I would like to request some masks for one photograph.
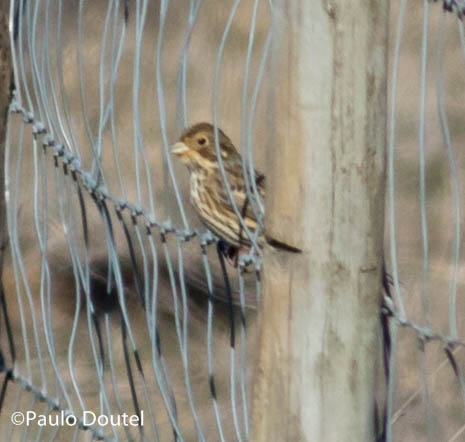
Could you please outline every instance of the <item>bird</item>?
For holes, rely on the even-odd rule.
[[[220,169],[215,146],[214,125],[203,121],[184,130],[179,139],[172,147],[171,151],[188,169],[190,176],[190,201],[201,220],[212,233],[229,246],[236,250],[252,247],[252,243],[237,215],[226,188]],[[260,249],[267,243],[278,249],[296,253],[302,252],[301,250],[270,237],[260,227],[256,215],[248,198],[242,165],[242,159],[231,139],[218,127],[218,139],[222,164],[237,208],[245,225],[253,237],[257,228],[261,229],[256,238],[256,243]],[[254,169],[253,173],[258,195],[261,200],[265,199],[266,180],[265,175]]]

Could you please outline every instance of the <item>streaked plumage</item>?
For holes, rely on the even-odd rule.
[[[188,167],[190,174],[190,199],[200,218],[211,231],[230,245],[237,247],[250,247],[251,243],[240,223],[232,205],[222,178],[216,154],[214,139],[214,127],[208,123],[199,123],[187,129],[181,136],[179,141],[172,148],[172,152]],[[229,138],[219,128],[218,133],[221,156],[226,175],[236,204],[248,229],[253,233],[257,226],[256,217],[247,196],[243,174],[241,157]],[[260,198],[264,201],[265,193],[265,176],[254,170],[254,178]],[[299,250],[276,241],[268,241],[275,246],[296,252]],[[257,242],[259,246],[263,246],[266,236],[260,231]]]

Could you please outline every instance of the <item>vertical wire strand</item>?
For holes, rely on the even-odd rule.
[[[13,401],[13,410],[20,410],[19,406],[22,392],[23,392],[22,386],[19,383],[17,387],[17,392]],[[5,430],[6,441],[8,441],[12,440],[13,431],[15,427],[12,421],[10,420],[8,424],[8,427],[6,431]]]
[[[136,0],[136,19],[135,34],[136,32],[133,69],[133,114],[134,148],[134,163],[136,178],[136,188],[138,203],[142,206],[142,193],[140,169],[140,156],[142,158],[146,176],[146,180],[149,199],[149,204],[152,214],[155,214],[155,202],[152,187],[152,182],[151,173],[146,154],[145,146],[140,125],[139,105],[140,91],[140,62],[141,58],[140,53],[142,47],[143,35],[143,30],[145,23],[147,12],[147,8],[148,4],[146,0],[143,0],[142,6],[140,6],[140,0]]]
[[[252,147],[248,140],[250,139],[253,127],[249,125],[250,119],[249,105],[248,101],[249,95],[249,84],[250,66],[252,59],[252,55],[255,37],[257,16],[259,4],[259,0],[254,0],[249,32],[247,48],[245,57],[244,70],[242,85],[241,110],[241,128],[240,143],[242,155],[242,169],[244,180],[246,194],[258,225],[262,219],[263,209],[263,205],[260,204],[258,193],[251,183],[256,179],[253,163],[249,162],[251,157]],[[256,232],[257,234],[259,229],[257,226]]]
[[[62,3],[58,2],[56,19],[55,50],[54,55],[56,74],[56,79],[54,78],[51,65],[52,61],[52,54],[48,42],[49,40],[47,32],[47,50],[44,56],[47,61],[47,75],[53,102],[53,114],[57,125],[59,136],[63,138],[65,145],[69,146],[70,151],[76,154],[76,142],[70,121],[68,100],[65,93],[63,68],[62,49],[63,40],[62,27]],[[50,7],[46,12],[48,17]]]
[[[139,225],[133,222],[140,253],[142,257],[142,262],[144,279],[143,288],[144,309],[147,310],[149,309],[149,284],[148,280],[149,276],[148,267],[148,260],[146,252],[143,243]],[[149,414],[151,421],[153,435],[156,433],[155,415],[155,411],[152,406],[152,402],[149,396],[148,391],[148,387],[146,383],[145,374],[141,373],[142,381],[146,387],[145,386],[144,392],[147,405],[149,409]]]
[[[424,405],[427,433],[428,442],[433,442],[433,427],[432,429],[433,418],[431,400],[431,394],[429,390],[428,384],[427,367],[427,361],[426,354],[425,341],[420,340],[419,350],[420,354],[420,377],[422,385],[422,390],[423,394],[422,400]]]
[[[28,331],[26,323],[24,307],[22,299],[22,292],[18,266],[16,260],[16,235],[15,228],[16,224],[17,200],[17,188],[14,177],[10,171],[12,161],[11,156],[13,147],[11,137],[12,125],[14,124],[12,120],[13,115],[10,109],[8,116],[5,146],[4,174],[5,178],[5,204],[7,216],[6,218],[8,234],[11,250],[13,273],[15,284],[15,290],[20,319],[21,335],[23,341],[26,372],[29,379],[32,379],[31,357],[29,348]],[[20,122],[18,143],[22,143],[24,127]],[[19,361],[15,360],[13,368],[15,372]]]
[[[47,311],[50,309],[46,307],[46,298],[50,300],[50,283],[49,279],[50,275],[47,254],[46,235],[46,230],[42,233],[39,211],[39,158],[37,137],[33,136],[33,153],[34,175],[33,215],[36,232],[36,236],[40,251],[41,257],[41,261],[39,297],[40,301],[42,317],[42,323],[46,346],[55,377],[54,377],[57,387],[64,397],[70,409],[71,401],[62,378],[59,371],[56,358],[52,324],[51,325],[52,318],[48,316]],[[46,203],[46,182],[42,182],[42,203]],[[45,178],[46,174],[44,168],[45,165],[42,162],[42,178]],[[47,275],[48,282],[46,287],[44,287],[44,276]],[[48,223],[44,222],[42,227],[46,229]]]
[[[162,53],[164,37],[164,32],[167,12],[169,5],[169,0],[161,0],[160,4],[159,27],[157,37],[157,41],[155,58],[156,68],[156,85],[157,99],[159,114],[159,119],[164,157],[164,169],[168,174],[169,180],[165,179],[165,194],[167,194],[166,189],[171,188],[174,192],[175,199],[183,225],[185,230],[189,232],[190,228],[187,219],[176,179],[173,168],[170,154],[166,123],[166,107],[163,83],[162,66]],[[166,212],[165,215],[171,222],[171,215],[169,212],[169,200],[165,197]]]
[[[77,68],[78,72],[80,93],[81,109],[81,114],[83,118],[85,130],[90,146],[93,158],[98,158],[98,154],[94,134],[93,134],[89,119],[89,114],[87,102],[87,92],[84,67],[83,47],[84,29],[84,12],[85,14],[84,6],[85,0],[79,0],[77,23],[78,33],[76,53],[77,61]],[[99,174],[102,172],[98,168],[97,171],[93,172]],[[97,168],[100,166],[100,162],[95,162]]]
[[[256,251],[259,256],[261,256],[261,251],[256,241],[254,236],[250,231],[245,222],[236,203],[224,166],[219,145],[219,123],[220,117],[218,100],[219,96],[221,73],[221,69],[225,46],[238,8],[241,0],[235,0],[230,12],[221,40],[218,51],[213,84],[212,97],[212,107],[215,149],[220,173],[228,198],[239,223],[245,234],[252,244],[252,249]]]
[[[116,130],[115,109],[115,90],[119,72],[119,69],[123,53],[123,49],[126,38],[126,31],[127,25],[125,19],[122,20],[120,36],[118,41],[118,18],[120,11],[119,0],[115,0],[116,4],[114,8],[113,26],[111,52],[111,60],[114,62],[111,70],[111,79],[109,89],[110,126],[113,154],[113,160],[121,194],[121,197],[125,200],[127,200],[126,187],[122,171],[119,153],[119,148]]]
[[[23,137],[24,135],[24,125],[21,123],[21,129],[16,163],[14,177],[14,205],[11,210],[12,218],[9,231],[9,235],[12,253],[12,257],[14,261],[14,270],[19,280],[24,292],[29,310],[32,326],[32,335],[39,365],[39,374],[41,381],[43,391],[47,392],[47,382],[45,372],[44,360],[43,360],[39,334],[39,328],[35,314],[34,302],[31,291],[26,269],[21,251],[17,229],[19,225],[18,218],[19,211],[18,202],[20,191],[21,174],[24,143]],[[29,343],[24,342],[27,347]],[[18,296],[21,293],[17,291]]]
[[[392,418],[394,410],[394,400],[396,380],[396,374],[397,348],[398,344],[397,337],[397,324],[393,321],[389,321],[389,333],[391,340],[391,350],[388,363],[389,367],[389,371],[388,388],[386,406],[386,442],[392,442]]]
[[[197,19],[198,13],[203,0],[190,0],[189,5],[189,12],[186,30],[184,36],[184,41],[182,46],[177,78],[176,96],[177,110],[176,114],[177,130],[179,133],[189,125],[187,97],[187,70],[188,52],[190,45],[191,39]]]
[[[24,64],[25,56],[23,47],[24,45],[24,32],[27,32],[28,27],[24,26],[25,30],[23,33],[23,25],[24,6],[25,0],[19,0],[18,23],[19,34],[18,35],[18,44],[19,48],[18,53],[18,75],[15,79],[18,86],[22,82],[21,88],[24,89],[26,101],[25,105],[26,105],[31,112],[32,112],[34,108],[32,102],[31,94],[29,88],[26,76],[26,70]],[[22,100],[19,104],[23,105]]]
[[[177,338],[180,351],[184,374],[184,382],[191,412],[199,439],[203,441],[205,440],[202,427],[198,418],[192,398],[190,380],[184,354],[185,350],[184,345],[182,324],[180,318],[180,312],[179,297],[173,265],[166,242],[167,241],[162,239],[162,246],[167,267],[173,303],[175,324]]]
[[[57,168],[55,168],[55,182],[58,205],[60,219],[65,237],[68,245],[73,268],[73,273],[75,276],[75,307],[74,318],[72,323],[68,347],[67,357],[68,361],[68,370],[73,388],[82,411],[86,410],[86,406],[80,392],[74,369],[74,345],[76,341],[76,337],[80,314],[81,302],[80,280],[76,266],[76,262],[75,257],[69,236],[70,231],[66,215],[68,212],[66,203],[69,204],[70,198],[63,199],[63,194],[69,194],[69,190],[67,186],[68,182],[63,182],[62,177]],[[66,189],[61,193],[59,189]]]
[[[189,401],[198,435],[201,440],[205,438],[201,422],[197,412],[196,411],[196,406],[194,396],[191,385],[189,366],[188,339],[188,312],[187,292],[185,284],[185,280],[183,258],[183,253],[179,237],[177,240],[178,265],[179,279],[181,291],[182,311],[182,339],[181,354],[183,363],[186,388]]]
[[[98,126],[96,136],[96,155],[93,155],[92,162],[92,171],[98,171],[96,177],[97,185],[103,184],[106,188],[106,183],[104,167],[102,162],[103,150],[103,134],[107,123],[106,100],[107,68],[106,63],[108,43],[112,13],[114,3],[109,1],[106,11],[100,44],[100,51],[98,75],[99,91],[99,111]]]
[[[180,441],[184,441],[178,422],[176,411],[176,405],[174,395],[171,384],[163,369],[161,358],[161,343],[159,337],[157,316],[158,294],[158,259],[155,245],[153,241],[151,230],[148,228],[147,232],[152,258],[153,267],[152,270],[152,281],[151,304],[147,303],[147,321],[151,339],[152,361],[152,365],[159,390],[162,396],[163,402],[171,423],[176,435]]]
[[[19,77],[19,71],[17,50],[17,46],[15,40],[15,6],[19,7],[18,8],[18,13],[19,15],[22,0],[17,1],[19,2],[11,1],[10,0],[9,18],[8,22],[9,30],[10,46],[10,50],[12,62],[13,73],[13,77],[15,81],[15,85],[14,98],[18,103],[22,103],[22,91],[20,82],[18,82]],[[20,31],[20,23],[18,18],[18,22],[16,24],[18,34]]]
[[[397,27],[395,41],[395,46],[393,59],[391,93],[390,114],[388,137],[387,170],[388,217],[390,252],[391,257],[390,262],[395,295],[401,318],[405,318],[405,310],[400,288],[397,255],[396,226],[395,191],[395,170],[394,166],[395,152],[396,116],[396,107],[399,65],[400,47],[404,23],[404,19],[407,0],[401,0],[397,22]]]
[[[105,313],[104,320],[107,340],[108,356],[108,363],[110,374],[111,380],[111,384],[117,408],[120,415],[124,412],[124,409],[117,386],[118,384],[116,376],[116,371],[114,359],[114,351],[112,337],[112,331],[110,325],[110,315]],[[123,427],[125,433],[128,440],[133,440],[134,438],[131,433],[129,426],[125,425]]]
[[[424,320],[428,326],[431,326],[431,316],[428,290],[429,250],[427,211],[426,210],[426,173],[425,150],[425,132],[426,118],[425,114],[427,67],[428,35],[429,4],[428,0],[424,0],[423,5],[423,20],[422,35],[421,58],[420,91],[420,113],[418,133],[419,161],[419,185],[420,211],[421,221],[423,273],[422,278],[421,296],[422,300]]]
[[[42,72],[37,59],[38,52],[40,55],[40,46],[38,42],[39,38],[37,31],[37,23],[39,19],[39,10],[41,9],[45,9],[43,5],[41,8],[41,0],[35,2],[34,8],[27,8],[32,10],[30,13],[26,12],[28,18],[32,13],[32,23],[27,23],[30,27],[30,31],[28,31],[28,45],[31,70],[31,77],[32,89],[34,93],[34,97],[37,108],[35,112],[39,116],[38,120],[44,122],[49,127],[49,131],[54,135],[54,126],[52,122],[51,117],[48,112],[47,93],[45,89]],[[42,41],[42,50],[46,47],[44,41]],[[44,32],[44,38],[47,33],[48,32]]]
[[[240,302],[240,322],[241,326],[240,328],[241,332],[240,353],[240,385],[242,405],[244,428],[245,440],[249,440],[248,402],[247,387],[247,334],[246,330],[247,330],[245,294],[244,279],[244,269],[242,266],[239,271],[239,280]]]
[[[436,59],[436,83],[437,103],[440,123],[443,140],[446,146],[448,159],[449,161],[451,190],[454,210],[453,225],[454,232],[452,250],[452,262],[451,277],[449,289],[449,332],[453,340],[457,338],[457,328],[456,307],[458,274],[459,270],[461,221],[460,220],[461,213],[460,208],[460,190],[459,179],[454,151],[445,106],[443,75],[444,33],[444,19],[446,12],[443,10],[440,17],[435,57]]]
[[[431,326],[431,316],[429,303],[428,286],[428,271],[429,267],[428,252],[428,228],[426,208],[426,183],[425,144],[425,113],[426,91],[428,36],[429,4],[427,0],[423,1],[423,18],[422,35],[421,58],[420,89],[420,113],[418,133],[419,161],[419,188],[420,210],[422,242],[422,277],[421,296],[424,320],[428,326]],[[432,442],[432,418],[431,395],[428,387],[427,362],[425,345],[425,341],[420,341],[420,366],[422,386],[423,393],[422,398],[424,405],[428,440]]]
[[[212,276],[206,249],[207,243],[203,238],[201,241],[202,261],[207,282],[208,298],[207,323],[207,355],[208,373],[211,398],[212,398],[217,428],[221,442],[225,442],[225,438],[223,429],[221,412],[218,403],[217,398],[214,367],[213,346],[213,339],[212,334],[214,313],[213,306],[213,285]]]
[[[264,75],[266,64],[268,60],[273,34],[273,25],[271,25],[269,29],[268,34],[263,49],[258,70],[255,86],[253,90],[250,102],[250,110],[249,114],[248,129],[247,148],[246,153],[248,156],[249,173],[252,177],[253,166],[254,162],[252,145],[253,133],[253,126],[256,108],[258,101],[258,96],[261,89],[262,80]],[[260,210],[260,217],[263,218],[264,212],[264,206],[262,201],[260,200],[256,180],[251,180],[251,186]]]

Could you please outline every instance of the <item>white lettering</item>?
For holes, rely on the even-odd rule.
[[[96,414],[91,411],[84,411],[83,414],[83,424],[86,426],[91,426],[95,424],[96,420],[97,419]]]
[[[26,425],[29,425],[30,422],[35,420],[37,415],[36,414],[34,411],[27,411],[26,414]]]

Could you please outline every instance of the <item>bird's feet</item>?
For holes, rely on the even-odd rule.
[[[220,240],[218,246],[226,260],[233,268],[237,269],[241,264],[241,269],[243,273],[248,273],[250,269],[248,269],[249,265],[252,261],[249,256],[250,250],[246,249],[248,248],[233,246],[228,244],[221,240]]]

